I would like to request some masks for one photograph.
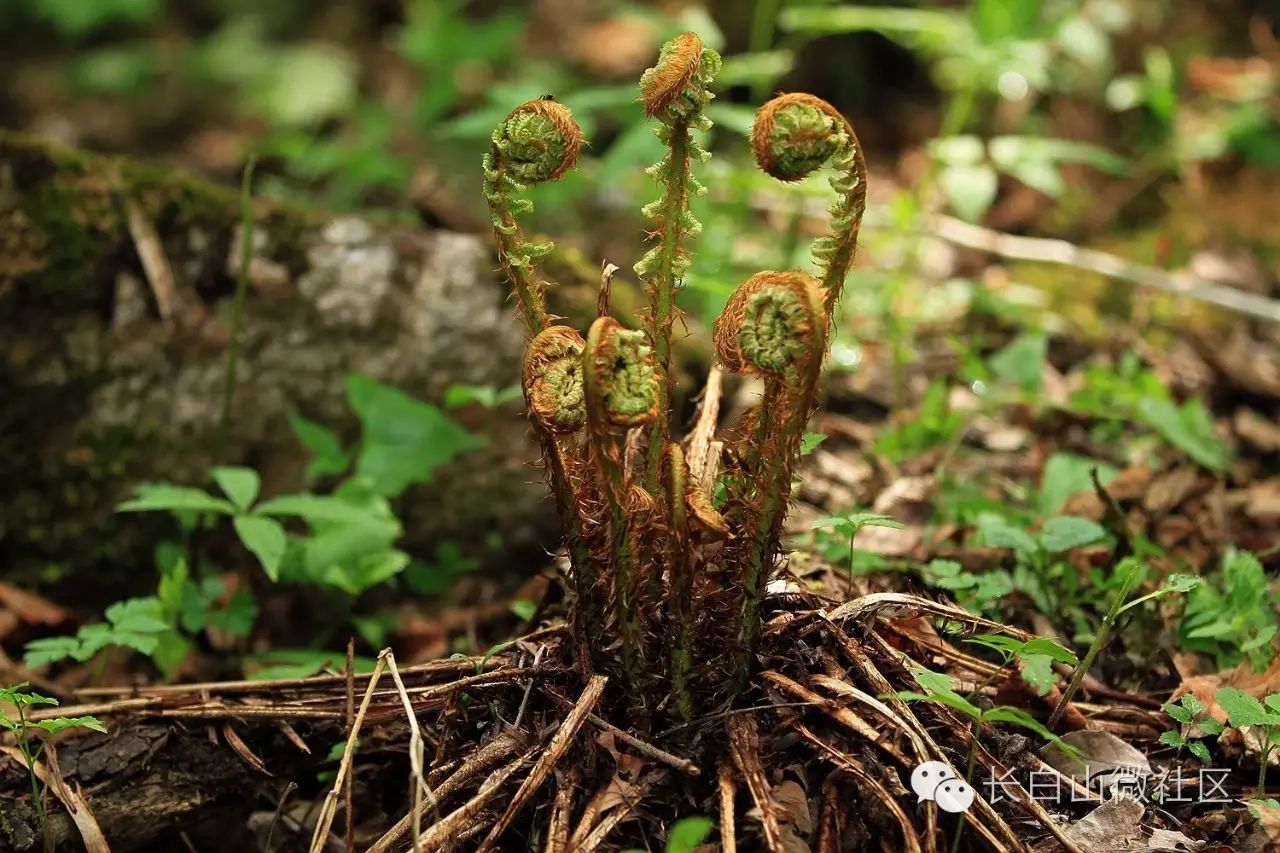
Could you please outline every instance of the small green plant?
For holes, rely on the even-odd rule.
[[[160,602],[156,597],[123,600],[108,607],[105,614],[107,621],[83,625],[75,635],[43,638],[31,641],[26,648],[25,663],[32,668],[69,657],[80,662],[88,662],[101,650],[110,646],[119,646],[133,649],[145,655],[150,655],[156,651],[162,635],[171,626],[162,618]]]
[[[696,695],[742,690],[754,668],[764,588],[780,548],[781,530],[835,312],[854,251],[865,200],[865,165],[852,126],[830,105],[809,95],[782,95],[759,109],[750,135],[757,163],[765,173],[785,182],[797,181],[829,162],[834,166],[831,232],[812,247],[817,277],[798,271],[766,271],[752,276],[731,295],[714,328],[717,357],[727,372],[752,374],[764,380],[764,400],[724,457],[689,458],[670,434],[673,415],[672,329],[679,317],[677,299],[690,264],[689,248],[702,229],[689,204],[701,191],[691,165],[708,157],[696,134],[708,127],[709,86],[720,65],[719,57],[690,32],[669,41],[641,80],[641,100],[666,150],[663,159],[649,170],[662,192],[643,212],[653,220],[650,249],[635,266],[648,300],[635,330],[611,317],[607,293],[602,293],[597,318],[585,335],[556,322],[546,307],[546,286],[534,266],[552,247],[525,239],[519,218],[532,208],[524,189],[563,177],[573,166],[585,140],[569,109],[555,100],[534,100],[516,107],[494,132],[484,163],[484,186],[500,260],[530,338],[521,376],[526,408],[540,442],[568,547],[574,624],[584,670],[618,673],[629,703],[641,719],[658,710],[651,696],[665,696],[678,719],[689,720]]]
[[[1216,433],[1211,415],[1201,399],[1192,398],[1179,405],[1173,398],[1168,389],[1152,371],[1144,366],[1135,353],[1129,351],[1114,365],[1092,364],[1085,369],[1083,386],[1070,397],[1070,408],[1098,419],[1101,431],[1100,438],[1116,438],[1123,423],[1135,423],[1146,427],[1199,464],[1212,470],[1226,470],[1231,461],[1229,449]]]
[[[967,638],[966,642],[984,646],[994,651],[1002,658],[1004,667],[1016,665],[1022,678],[1042,697],[1052,689],[1056,681],[1052,666],[1054,662],[1072,665],[1078,664],[1078,660],[1074,654],[1050,638],[1036,638],[1025,641],[999,634],[982,634]]]
[[[1175,593],[1185,593],[1195,588],[1200,583],[1199,578],[1189,575],[1171,575],[1163,586],[1133,600],[1128,600],[1129,593],[1146,573],[1146,568],[1142,562],[1132,557],[1126,557],[1116,564],[1113,573],[1120,581],[1082,662],[1076,666],[1071,679],[1049,719],[1050,726],[1055,725],[1066,709],[1110,637],[1120,616],[1125,612],[1147,601]]]
[[[1214,657],[1218,669],[1226,669],[1246,659],[1257,672],[1263,671],[1274,657],[1277,628],[1277,598],[1273,582],[1255,555],[1230,548],[1224,553],[1219,570],[1204,576],[1203,583],[1190,594],[1178,631],[1181,647]]]
[[[942,379],[936,379],[928,387],[918,409],[883,433],[876,442],[876,451],[894,460],[903,460],[916,457],[934,448],[946,445],[956,440],[964,429],[968,420],[965,414],[952,408],[948,399],[948,383]]]
[[[98,719],[91,716],[63,717],[34,721],[27,719],[27,709],[33,705],[55,706],[59,704],[57,699],[31,692],[27,682],[0,687],[0,728],[12,732],[29,776],[32,794],[32,802],[48,850],[52,850],[53,842],[47,832],[47,814],[44,806],[43,789],[36,767],[46,746],[44,738],[72,729],[82,728],[106,734],[106,729]]]
[[[1207,746],[1197,738],[1218,735],[1224,730],[1224,725],[1210,715],[1202,702],[1193,693],[1186,693],[1178,701],[1171,701],[1162,706],[1162,710],[1180,725],[1178,729],[1163,732],[1159,739],[1160,743],[1175,747],[1179,756],[1184,747],[1203,763],[1207,764],[1212,760]]]
[[[1003,516],[990,513],[978,517],[976,529],[979,542],[990,547],[1011,549],[1016,563],[1011,576],[1013,588],[1027,595],[1041,612],[1075,617],[1082,607],[1080,578],[1075,568],[1064,557],[1070,550],[1104,541],[1107,537],[1106,530],[1095,522],[1076,516],[1056,516],[1045,520],[1037,533],[1009,523]]]
[[[75,636],[40,638],[28,644],[26,662],[33,667],[70,658],[84,663],[108,646],[125,646],[151,658],[169,676],[187,656],[196,637],[208,627],[241,639],[251,632],[258,612],[249,581],[231,584],[216,569],[209,553],[192,553],[193,532],[224,520],[269,583],[306,583],[351,598],[407,572],[408,587],[422,594],[436,594],[477,563],[451,542],[439,542],[434,560],[416,560],[395,545],[403,530],[391,502],[411,486],[428,481],[436,470],[459,455],[484,444],[484,437],[472,435],[434,406],[366,377],[353,375],[347,378],[347,398],[362,427],[360,440],[350,448],[330,429],[295,414],[290,421],[299,442],[312,453],[306,476],[313,481],[341,477],[327,493],[303,492],[262,499],[258,472],[246,467],[217,467],[209,474],[218,491],[167,483],[140,484],[120,512],[162,512],[172,515],[188,544],[162,543],[155,552],[159,579],[156,595],[117,603],[106,611],[107,621],[84,626]],[[354,616],[361,635],[378,637],[379,623]]]
[[[1259,768],[1256,795],[1259,799],[1264,796],[1267,770],[1272,751],[1280,745],[1280,693],[1271,693],[1261,700],[1237,688],[1232,687],[1217,689],[1214,699],[1227,715],[1229,725],[1238,729],[1249,729],[1258,746],[1259,756]]]
[[[856,552],[854,546],[854,541],[858,533],[865,527],[877,527],[901,529],[905,526],[895,519],[881,514],[857,512],[851,512],[841,516],[833,516],[817,520],[811,524],[815,531],[828,531],[843,539],[847,539],[848,553],[848,572],[851,583],[856,573]]]

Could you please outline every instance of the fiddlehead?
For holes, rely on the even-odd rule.
[[[588,539],[591,521],[586,515],[590,500],[584,493],[583,459],[575,448],[573,435],[587,423],[583,386],[583,356],[585,342],[577,331],[565,326],[549,326],[532,339],[523,358],[521,382],[528,415],[540,440],[569,554],[572,586],[578,603],[574,615],[575,630],[582,643],[582,655],[587,655],[589,631],[599,612],[596,587],[598,580]]]
[[[541,430],[554,434],[571,433],[581,428],[586,423],[586,411],[583,390],[582,354],[586,344],[579,333],[567,326],[550,326],[534,337],[527,349],[522,368],[522,387],[529,416]]]
[[[824,307],[828,318],[833,318],[848,270],[855,253],[861,221],[865,209],[866,169],[862,148],[849,122],[830,103],[811,95],[791,92],[774,98],[758,110],[752,130],[751,144],[758,165],[766,173],[784,182],[799,181],[830,160],[836,170],[830,182],[838,196],[830,209],[830,234],[815,241],[813,248],[814,260],[821,272],[821,283],[825,293]]]
[[[627,429],[649,425],[658,417],[658,384],[645,332],[627,330],[611,317],[599,317],[590,328],[583,353],[583,387],[591,455],[607,498],[609,546],[606,561],[613,573],[613,611],[621,636],[623,666],[633,697],[642,701],[638,688],[641,670],[641,638],[638,594],[637,545],[632,512],[648,498],[640,489],[627,481],[623,457],[623,441],[619,433]]]
[[[533,268],[535,260],[551,251],[552,243],[527,243],[516,218],[532,209],[532,202],[512,195],[533,184],[559,179],[574,166],[584,141],[581,129],[565,106],[549,99],[525,102],[512,111],[492,134],[490,147],[484,158],[484,187],[501,264],[512,286],[531,334],[536,334],[547,326],[548,318],[545,306],[545,283],[538,278]]]
[[[719,54],[705,47],[694,33],[685,33],[664,44],[657,64],[642,75],[640,85],[645,113],[662,121],[656,132],[668,149],[665,158],[646,172],[662,185],[662,197],[644,208],[644,214],[656,222],[650,237],[658,241],[633,268],[645,284],[649,302],[646,324],[652,344],[659,385],[659,410],[664,414],[655,421],[649,435],[645,482],[650,491],[657,491],[661,455],[666,447],[669,428],[667,416],[673,383],[671,375],[671,332],[676,310],[675,303],[680,282],[690,263],[683,244],[702,230],[689,209],[689,194],[706,192],[690,172],[690,157],[703,161],[710,155],[695,139],[693,131],[710,129],[710,122],[702,112],[713,96],[707,88],[720,66]]]
[[[760,469],[753,474],[755,490],[743,512],[744,530],[733,552],[742,568],[743,605],[740,613],[738,683],[749,673],[759,629],[759,611],[770,567],[775,558],[803,433],[813,404],[821,360],[825,349],[827,323],[822,290],[813,278],[801,272],[762,272],[752,277],[734,292],[714,328],[717,356],[726,369],[763,376],[766,383],[765,397],[759,409],[758,447],[754,448]]]

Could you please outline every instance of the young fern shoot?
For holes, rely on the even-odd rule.
[[[738,631],[738,680],[741,684],[749,674],[759,633],[759,613],[769,571],[776,557],[795,467],[799,459],[802,439],[815,398],[820,365],[826,346],[827,315],[824,309],[824,295],[816,280],[802,272],[769,272],[758,273],[734,291],[714,328],[717,358],[730,372],[755,374],[765,379],[765,395],[759,410],[759,426],[754,457],[759,460],[754,489],[743,515],[744,528],[730,552],[741,574],[743,598]]]
[[[645,284],[649,304],[645,325],[653,345],[655,369],[659,380],[659,416],[650,428],[644,484],[651,493],[658,490],[661,459],[667,445],[670,427],[669,411],[674,381],[671,370],[672,350],[672,327],[676,317],[676,300],[681,281],[690,264],[685,244],[702,230],[689,208],[690,192],[700,196],[706,190],[690,172],[691,157],[703,162],[711,155],[699,144],[693,131],[707,131],[712,125],[702,112],[713,97],[707,88],[720,67],[720,55],[704,46],[694,33],[683,33],[663,46],[656,66],[645,71],[640,83],[645,113],[662,123],[655,131],[668,150],[663,160],[646,170],[662,187],[662,197],[644,207],[643,214],[656,222],[650,236],[658,241],[633,268]]]
[[[549,320],[546,310],[545,285],[533,268],[535,260],[552,251],[553,244],[527,242],[516,218],[532,210],[532,201],[512,196],[531,185],[559,179],[574,166],[584,141],[581,129],[567,108],[555,101],[535,100],[524,103],[513,110],[492,134],[490,147],[484,157],[484,192],[488,205],[500,263],[512,286],[531,336],[547,327]]]
[[[639,598],[640,589],[638,536],[635,521],[645,516],[636,510],[647,501],[647,495],[628,481],[625,463],[625,430],[650,425],[658,416],[658,384],[645,332],[626,330],[612,317],[600,317],[593,324],[588,335],[583,357],[583,384],[592,461],[598,474],[607,503],[608,549],[603,561],[611,568],[613,584],[613,617],[620,631],[624,674],[635,700],[644,701],[639,692],[643,662]]]
[[[694,135],[710,126],[703,114],[720,58],[690,32],[671,40],[640,82],[645,111],[656,120],[668,154],[647,172],[661,185],[661,197],[643,210],[654,222],[649,250],[634,268],[644,284],[648,302],[637,329],[628,329],[602,307],[585,337],[548,312],[545,286],[533,267],[550,246],[527,243],[517,220],[530,206],[517,192],[534,183],[558,178],[571,168],[584,142],[568,110],[554,101],[532,101],[515,108],[497,129],[485,159],[485,186],[500,260],[531,335],[521,374],[526,408],[543,453],[570,555],[571,620],[583,679],[598,671],[615,676],[632,719],[646,721],[661,713],[689,728],[701,702],[720,704],[743,692],[754,669],[765,588],[775,564],[806,423],[814,407],[832,317],[855,246],[865,196],[865,170],[853,129],[832,107],[808,95],[785,95],[762,107],[752,136],[761,168],[783,181],[795,181],[830,161],[835,167],[832,233],[814,246],[822,281],[800,270],[756,273],[735,291],[715,327],[716,353],[726,370],[763,378],[765,398],[726,460],[721,493],[714,489],[720,456],[710,457],[711,423],[700,428],[694,466],[671,433],[673,391],[672,336],[682,278],[690,265],[688,251],[700,228],[689,209],[690,196],[703,192],[689,165],[708,156]]]
[[[829,182],[837,195],[830,209],[830,233],[816,240],[812,248],[814,262],[820,271],[820,281],[825,293],[824,308],[829,318],[833,321],[848,270],[853,260],[866,200],[866,167],[862,148],[849,122],[830,103],[809,94],[789,93],[774,98],[758,110],[751,136],[752,149],[760,169],[780,181],[793,182],[801,180],[830,160],[835,170]]]

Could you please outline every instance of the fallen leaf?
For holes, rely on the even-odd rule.
[[[1116,798],[1105,802],[1083,818],[1067,827],[1064,834],[1085,853],[1131,853],[1143,839],[1140,824],[1145,808],[1139,801],[1126,798]],[[1034,848],[1035,853],[1058,853],[1064,849],[1054,838]]]
[[[1061,741],[1079,752],[1079,757],[1070,755],[1056,744],[1049,744],[1042,752],[1042,757],[1047,764],[1095,791],[1105,791],[1113,785],[1119,784],[1123,787],[1123,781],[1149,777],[1152,773],[1152,768],[1145,754],[1109,732],[1098,730],[1079,730],[1062,735]]]
[[[1150,513],[1163,514],[1182,504],[1195,486],[1198,478],[1198,469],[1193,466],[1181,466],[1158,475],[1152,480],[1144,498],[1144,506]]]
[[[1233,418],[1233,429],[1240,438],[1257,449],[1266,452],[1280,451],[1280,425],[1247,408],[1238,408]]]

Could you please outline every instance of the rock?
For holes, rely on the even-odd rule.
[[[262,471],[264,495],[301,487],[306,455],[291,434],[286,415],[296,412],[355,436],[343,394],[346,373],[363,373],[434,403],[455,383],[507,386],[517,383],[522,340],[483,236],[372,224],[352,216],[330,219],[264,201],[256,201],[254,237],[230,441],[220,453],[216,447],[231,330],[228,322],[242,240],[238,195],[179,171],[64,149],[29,138],[0,133],[0,477],[7,498],[0,512],[0,563],[12,579],[51,581],[88,568],[124,568],[141,589],[151,584],[149,547],[162,519],[116,516],[112,508],[141,480],[200,483],[213,464],[249,464]],[[404,515],[411,540],[424,544],[441,537],[476,538],[497,529],[506,548],[549,543],[554,520],[524,423],[513,411],[474,414],[467,427],[491,433],[489,450],[469,454],[405,497]],[[174,279],[170,322],[161,322],[155,294],[117,200],[127,195],[132,209],[146,219],[152,258],[158,246]],[[118,584],[120,573],[105,572],[103,583]]]

